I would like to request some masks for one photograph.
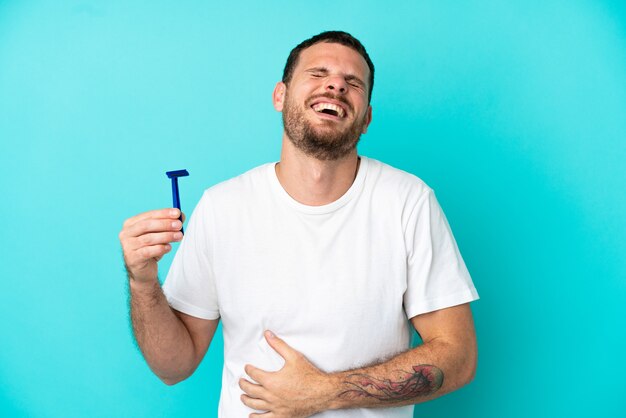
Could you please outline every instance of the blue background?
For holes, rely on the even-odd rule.
[[[415,173],[436,190],[482,299],[473,304],[479,344],[479,368],[474,382],[456,392],[416,407],[416,416],[441,417],[626,417],[624,389],[626,341],[626,168],[626,5],[616,1],[430,1],[403,2],[331,1],[304,2],[112,1],[0,1],[0,218],[3,222],[0,258],[0,415],[10,417],[214,417],[218,401],[223,343],[219,334],[198,371],[187,381],[169,388],[152,375],[132,341],[128,318],[126,282],[117,235],[125,217],[171,204],[166,170],[187,168],[192,176],[181,180],[183,209],[189,214],[205,188],[267,161],[278,160],[282,125],[271,104],[271,92],[292,46],[327,28],[353,32],[366,46],[377,68],[372,129],[362,138],[360,153]],[[161,262],[161,278],[172,260],[170,254]]]

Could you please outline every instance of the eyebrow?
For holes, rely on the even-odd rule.
[[[361,87],[365,89],[365,84],[360,78],[355,75],[351,74],[348,74],[344,76],[344,77],[346,81],[353,81],[360,85]],[[305,71],[305,72],[312,73],[319,73],[328,74],[329,70],[325,67],[313,67],[306,70]]]

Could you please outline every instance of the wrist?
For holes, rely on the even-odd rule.
[[[160,287],[159,283],[158,278],[144,280],[140,280],[136,279],[131,276],[130,275],[128,280],[131,291],[136,292],[144,293],[145,292],[153,292],[156,287]]]
[[[340,396],[343,379],[343,373],[329,373],[325,375],[326,384],[323,386],[326,388],[325,393],[325,410],[334,410],[341,409],[342,405]]]

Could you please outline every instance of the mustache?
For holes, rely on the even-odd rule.
[[[344,98],[346,97],[334,95],[330,93],[322,93],[311,97],[307,100],[307,107],[309,107],[313,101],[314,101],[320,98],[325,98],[333,100],[340,102],[351,112],[353,112],[353,108],[351,104]]]

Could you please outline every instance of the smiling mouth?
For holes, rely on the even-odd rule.
[[[339,118],[343,118],[346,114],[345,110],[341,107],[333,104],[324,102],[320,102],[313,105],[310,107],[316,112],[333,116]]]

